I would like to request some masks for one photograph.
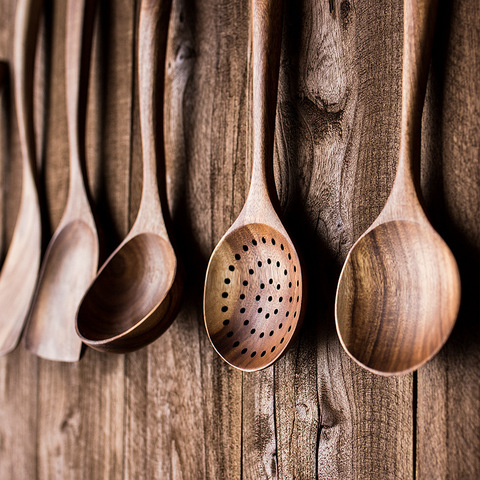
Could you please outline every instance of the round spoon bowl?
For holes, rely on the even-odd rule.
[[[232,366],[245,371],[255,371],[266,367],[280,357],[291,341],[300,324],[302,300],[302,277],[299,259],[291,241],[278,231],[264,224],[248,224],[232,231],[223,238],[213,253],[207,270],[204,299],[204,315],[206,328],[212,344],[221,357]]]
[[[348,256],[339,281],[336,302],[336,326],[343,347],[356,362],[369,370],[379,374],[390,375],[413,371],[433,357],[445,343],[455,323],[460,301],[460,282],[458,270],[454,257],[442,238],[427,224],[421,224],[410,221],[391,221],[379,225],[360,238]]]
[[[44,336],[45,321],[56,325],[62,324],[66,318],[74,319],[76,310],[83,295],[96,273],[98,262],[98,242],[96,232],[86,223],[80,220],[67,223],[51,241],[46,253],[29,319],[30,323],[25,339],[27,348],[33,348],[38,355],[44,358],[56,358],[60,349],[63,351],[62,358],[72,361],[78,359],[80,346],[72,326],[73,335],[64,335],[60,346],[57,338]],[[37,340],[40,336],[44,340],[37,346]]]
[[[158,235],[151,233],[143,233],[135,236],[124,244],[110,257],[85,295],[77,314],[77,332],[84,343],[97,350],[121,353],[133,350],[153,341],[164,332],[174,318],[173,309],[178,302],[173,301],[176,290],[174,286],[177,268],[176,257],[170,243]]]

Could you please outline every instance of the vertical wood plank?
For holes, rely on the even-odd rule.
[[[352,363],[343,352],[334,331],[333,306],[336,282],[341,264],[353,243],[375,218],[386,200],[393,180],[398,151],[402,34],[401,1],[387,6],[380,2],[311,2],[287,6],[287,35],[285,75],[282,79],[280,101],[281,128],[277,136],[280,155],[287,159],[279,164],[281,197],[301,249],[308,261],[309,291],[310,304],[297,349],[290,352],[276,377],[277,419],[279,438],[281,475],[296,475],[300,478],[370,478],[373,474],[386,478],[413,478],[413,376],[386,380],[367,373]]]
[[[6,357],[0,357],[0,470],[5,478],[17,479],[28,478],[36,479],[37,463],[36,447],[37,411],[37,361],[22,349],[18,349]]]
[[[0,357],[0,471],[5,478],[19,479],[24,478],[36,478],[37,461],[36,450],[37,406],[37,360],[19,348],[7,356]],[[21,185],[21,167],[16,120],[13,109],[14,103],[12,87],[7,92],[6,102],[11,106],[6,112],[4,128],[2,145],[5,149],[1,151],[3,172],[2,179],[2,190],[4,206],[2,210],[0,220],[2,227],[4,247],[8,248],[16,219]],[[13,44],[13,30],[16,2],[9,0],[0,0],[0,59],[9,62],[10,69],[9,76],[12,81],[11,65]]]
[[[207,0],[200,2],[184,2],[190,6],[194,28],[192,32],[194,43],[192,52],[185,43],[178,51],[177,61],[181,60],[184,52],[194,56],[191,75],[186,85],[183,100],[183,141],[185,145],[186,158],[184,199],[176,214],[176,233],[185,267],[187,284],[185,293],[196,313],[195,323],[198,330],[198,354],[201,376],[201,399],[203,406],[203,440],[205,451],[204,478],[241,478],[242,412],[242,376],[224,363],[213,350],[207,338],[203,324],[201,301],[207,260],[215,245],[240,211],[244,201],[246,188],[245,175],[246,142],[245,131],[245,97],[246,91],[248,24],[248,2],[244,0],[237,2]],[[195,478],[196,471],[202,472],[200,465],[195,472],[185,472]],[[180,328],[183,317],[176,319]]]
[[[478,220],[480,205],[480,116],[480,57],[477,46],[480,41],[480,15],[474,1],[440,3],[427,103],[423,121],[424,146],[422,153],[425,160],[423,184],[436,225],[449,243],[459,262],[462,284],[462,304],[458,321],[450,339],[437,357],[418,372],[417,441],[417,478],[457,479],[478,477],[480,470],[480,414],[480,329],[477,323],[480,256],[480,232]]]
[[[89,350],[79,364],[69,365],[40,361],[39,382],[38,478],[122,478],[124,458],[124,356],[110,357]],[[125,234],[128,226],[129,180],[131,148],[131,124],[133,7],[131,2],[113,2],[105,0],[100,3],[98,23],[94,50],[87,122],[87,167],[91,188],[95,201],[94,209],[99,213],[100,227],[107,228],[106,250],[110,249],[120,235]],[[48,198],[54,226],[62,212],[67,188],[65,180],[68,174],[68,150],[67,137],[63,133],[65,121],[64,76],[64,2],[54,2],[53,30],[50,94],[45,171]]]

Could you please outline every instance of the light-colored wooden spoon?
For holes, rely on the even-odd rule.
[[[271,0],[252,0],[251,4],[253,47],[253,166],[251,183],[246,202],[239,216],[214,249],[208,265],[204,293],[204,316],[206,329],[213,346],[222,358],[232,366],[245,371],[255,371],[269,366],[284,353],[301,323],[303,308],[303,282],[300,261],[295,248],[271,202],[267,181],[272,170],[275,118],[281,37],[282,13],[282,3]]]
[[[177,270],[177,259],[169,239],[162,212],[157,181],[157,159],[164,161],[163,140],[163,115],[156,111],[156,98],[163,98],[164,69],[168,24],[171,5],[171,0],[142,0],[139,26],[138,63],[141,132],[143,155],[143,191],[136,221],[125,239],[104,264],[82,301],[77,314],[77,333],[88,346],[101,351],[116,353],[129,352],[145,346],[160,336],[172,322],[178,309],[182,285]]]
[[[404,52],[400,152],[396,178],[386,205],[376,220],[355,244],[348,255],[341,274],[337,290],[335,310],[337,331],[344,349],[359,364],[372,372],[384,375],[393,375],[413,371],[433,357],[445,343],[455,323],[460,303],[460,279],[455,259],[446,244],[429,223],[419,200],[419,168],[421,115],[426,87],[437,0],[404,0]]]
[[[12,239],[0,275],[0,355],[8,353],[16,347],[22,332],[34,291],[40,265],[42,233],[41,216],[35,176],[36,162],[33,123],[33,76],[36,41],[43,0],[19,0],[17,5],[14,34],[13,68],[15,101],[22,160],[22,186],[19,209]]]
[[[69,159],[69,190],[65,210],[58,226],[48,246],[43,262],[25,334],[25,347],[40,357],[52,360],[68,362],[77,361],[80,357],[82,344],[75,331],[75,317],[78,306],[86,290],[97,272],[99,251],[98,238],[94,219],[92,215],[83,180],[82,166],[85,162],[85,122],[87,91],[93,28],[94,11],[96,4],[96,0],[68,0],[67,5],[66,34],[66,96],[68,131],[70,152]]]

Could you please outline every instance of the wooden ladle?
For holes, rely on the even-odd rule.
[[[13,68],[15,101],[22,160],[22,184],[19,208],[12,238],[0,275],[0,355],[7,354],[15,348],[22,333],[34,291],[40,265],[42,234],[41,216],[35,176],[36,162],[33,123],[33,76],[36,41],[43,0],[19,0],[17,4],[14,32]]]
[[[245,205],[238,217],[214,249],[208,265],[204,291],[204,316],[206,329],[213,347],[226,362],[240,370],[249,371],[259,370],[270,365],[284,353],[301,323],[302,315],[303,282],[300,261],[295,248],[272,205],[267,184],[267,172],[272,172],[273,148],[281,37],[282,3],[271,0],[252,0],[251,5],[253,44],[253,164],[251,184]]]
[[[68,131],[70,152],[69,159],[69,188],[66,206],[62,217],[45,253],[25,335],[25,347],[40,357],[52,360],[68,362],[77,361],[80,357],[82,344],[75,331],[75,317],[78,306],[86,290],[97,272],[99,251],[97,232],[84,185],[82,166],[85,162],[85,127],[86,103],[93,29],[94,10],[96,5],[96,0],[68,0],[67,5],[66,34],[66,98]]]
[[[354,245],[347,257],[338,284],[335,309],[337,331],[344,349],[360,365],[376,374],[391,375],[413,371],[433,357],[445,343],[455,323],[460,303],[460,279],[456,262],[450,250],[430,224],[419,201],[419,168],[421,115],[426,87],[437,0],[404,0],[404,42],[402,104],[400,149],[397,173],[391,193],[384,208],[376,220]]]
[[[133,351],[153,341],[166,330],[174,318],[178,307],[181,290],[181,283],[177,270],[177,260],[166,230],[158,189],[156,163],[158,158],[163,161],[163,118],[160,111],[156,114],[156,97],[163,98],[163,84],[168,24],[171,5],[171,0],[143,0],[141,4],[139,27],[138,62],[141,131],[143,155],[143,190],[138,214],[131,231],[102,267],[83,299],[77,314],[77,333],[88,346],[101,351],[116,353]]]

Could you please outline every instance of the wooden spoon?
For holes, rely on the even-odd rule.
[[[145,346],[160,336],[172,322],[177,311],[181,290],[181,282],[177,273],[177,260],[166,230],[157,183],[157,157],[164,161],[163,142],[163,116],[155,110],[156,98],[163,98],[163,85],[167,35],[171,1],[143,0],[141,4],[139,29],[138,62],[141,131],[143,154],[143,191],[136,221],[125,239],[104,264],[82,301],[77,314],[77,333],[88,346],[101,351],[116,353],[129,352]]]
[[[274,133],[281,36],[282,4],[271,0],[251,0],[253,42],[253,166],[251,183],[246,202],[239,216],[220,241],[213,252],[208,265],[204,293],[204,314],[206,330],[213,346],[222,358],[232,366],[245,371],[255,371],[269,366],[284,353],[301,323],[303,282],[300,261],[295,248],[272,205],[267,184],[267,171],[272,171]]]
[[[80,357],[82,344],[75,331],[75,315],[81,299],[97,271],[99,251],[98,238],[94,219],[92,215],[83,180],[82,167],[85,151],[85,127],[86,105],[93,27],[95,0],[68,0],[67,5],[66,48],[66,95],[68,130],[70,151],[69,160],[69,189],[66,206],[63,215],[46,251],[25,334],[25,345],[27,349],[46,359],[68,362],[77,361]]]
[[[451,251],[429,223],[419,200],[419,171],[421,116],[426,86],[437,1],[433,0],[404,0],[404,40],[403,85],[400,150],[398,168],[392,191],[384,208],[376,220],[355,244],[348,255],[339,280],[336,298],[336,327],[343,347],[354,360],[368,370],[383,375],[393,375],[413,371],[433,357],[445,343],[455,323],[460,303],[460,281],[458,269]]]
[[[0,275],[0,355],[8,353],[16,347],[23,329],[34,291],[40,265],[42,232],[40,208],[34,171],[36,162],[33,123],[33,76],[36,41],[43,0],[19,0],[17,4],[14,33],[13,69],[15,102],[22,159],[22,187],[18,214],[11,242]]]

